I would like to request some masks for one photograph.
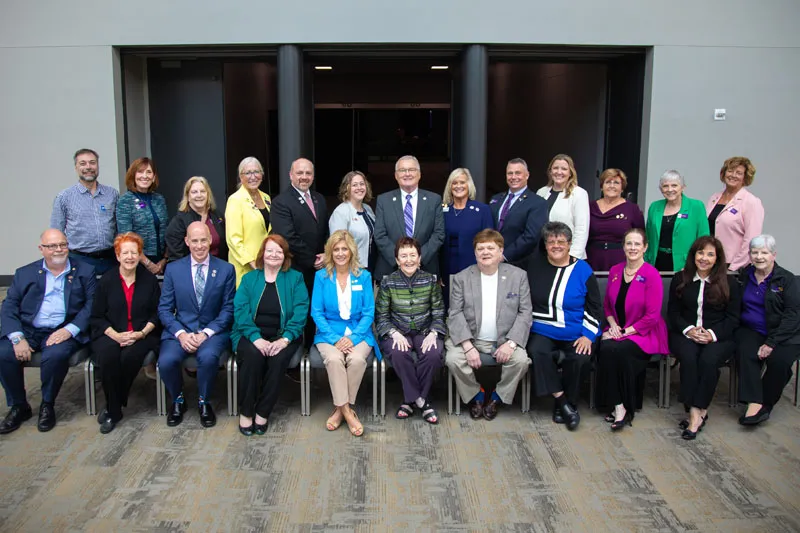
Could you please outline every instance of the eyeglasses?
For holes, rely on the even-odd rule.
[[[399,174],[415,174],[420,170],[417,168],[398,168],[400,169],[396,169],[396,173]]]
[[[242,175],[249,177],[259,176],[262,175],[262,172],[257,170],[250,170],[242,173]]]
[[[561,246],[565,246],[569,244],[569,241],[568,241],[564,239],[560,239],[558,240],[550,240],[546,241],[546,245],[549,246],[553,246],[557,245]]]
[[[40,245],[41,247],[46,249],[52,251],[59,249],[68,249],[68,243],[64,242],[63,243],[47,244],[42,244]]]
[[[264,255],[267,256],[283,256],[284,252],[281,250],[265,250]]]

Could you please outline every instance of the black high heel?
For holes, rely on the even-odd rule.
[[[699,431],[695,432],[691,431],[688,429],[684,429],[681,435],[682,439],[685,440],[695,440]]]
[[[615,420],[611,423],[610,427],[613,432],[619,431],[623,429],[626,425],[632,427],[632,418],[630,414],[626,412],[625,416],[620,420]]]
[[[253,435],[254,425],[251,424],[250,426],[246,427],[239,425],[239,432],[243,435],[247,437],[249,437]]]
[[[689,427],[689,419],[683,419],[678,424],[680,429],[685,430]],[[705,426],[708,419],[708,414],[702,418],[702,422],[698,430],[698,432],[702,430],[704,426]]]

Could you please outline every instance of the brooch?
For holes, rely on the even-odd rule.
[[[212,275],[211,273],[212,278],[216,277],[217,271],[215,268],[213,271],[212,269]]]
[[[645,280],[645,278],[641,275],[637,275],[635,279],[637,280],[635,281],[644,282]]]
[[[494,198],[493,197],[490,201],[490,204],[493,204],[498,202],[498,199]]]

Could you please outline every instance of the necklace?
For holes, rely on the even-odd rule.
[[[638,271],[641,268],[642,264],[637,265],[632,271],[629,269],[627,265],[624,267],[624,271],[625,275],[629,277],[633,277]]]
[[[463,212],[465,208],[460,209],[456,209],[454,206],[453,210],[454,216],[457,217]]]

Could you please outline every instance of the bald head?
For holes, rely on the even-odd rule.
[[[39,247],[48,269],[54,272],[60,272],[64,267],[68,258],[67,238],[63,232],[57,229],[46,229],[40,236],[40,243]]]
[[[187,228],[185,242],[190,251],[192,258],[197,262],[204,262],[208,256],[210,250],[211,238],[210,231],[206,224],[197,221],[190,224]]]
[[[299,158],[292,163],[290,170],[290,179],[293,186],[299,191],[304,193],[308,191],[313,183],[314,179],[314,168],[313,164],[310,160],[303,158]]]

